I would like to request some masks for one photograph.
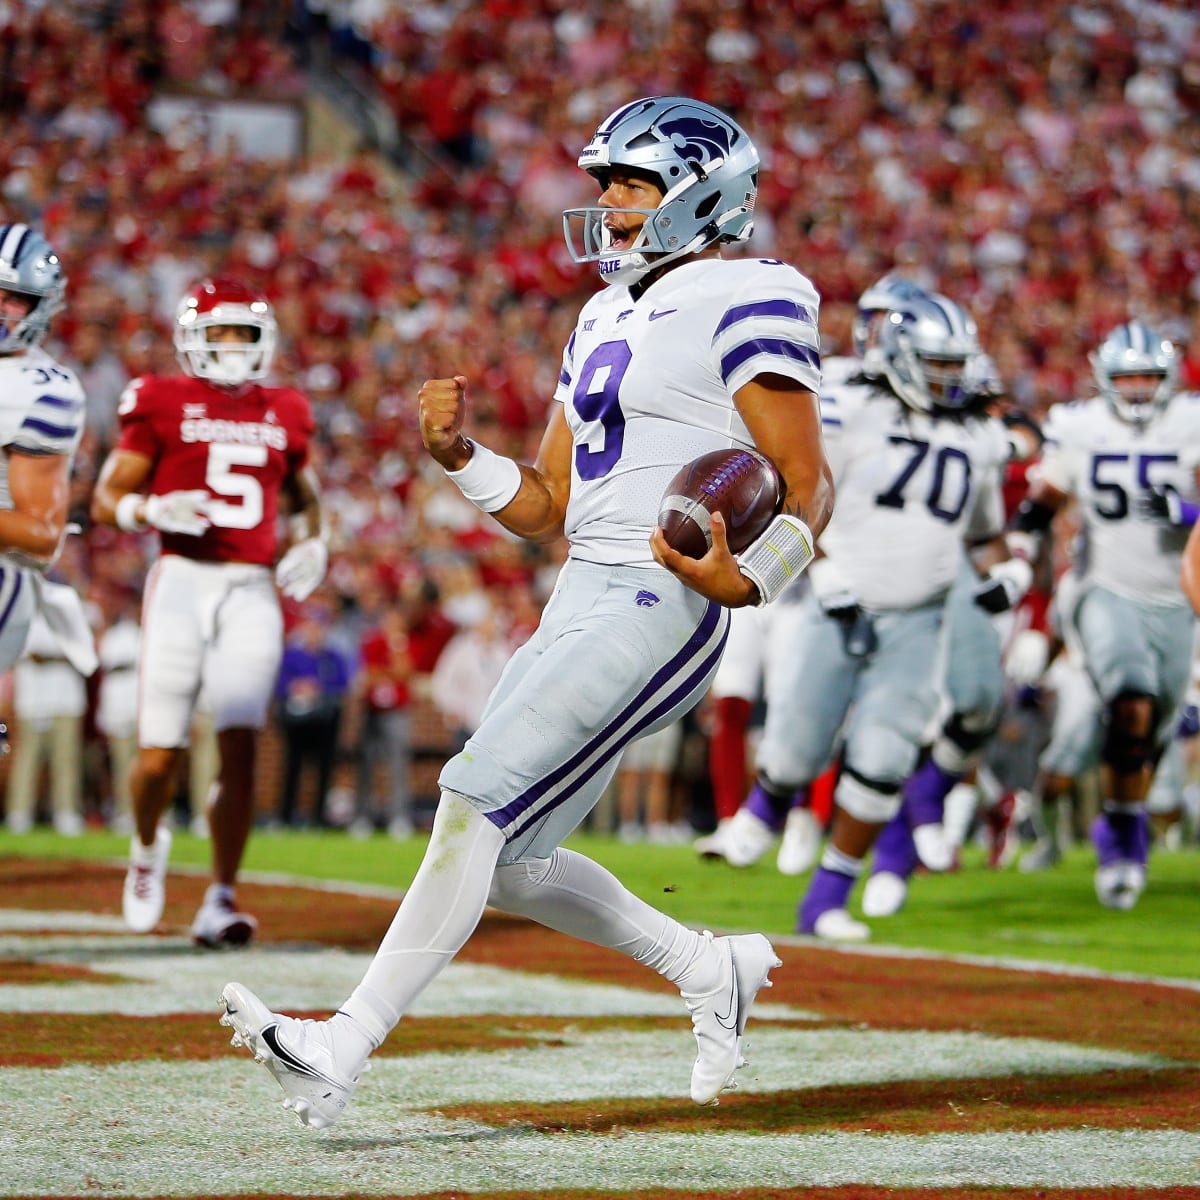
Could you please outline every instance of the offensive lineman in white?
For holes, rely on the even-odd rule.
[[[759,158],[747,134],[724,113],[688,98],[654,96],[623,106],[604,121],[578,159],[602,189],[598,205],[564,214],[568,245],[577,261],[596,261],[607,287],[586,304],[565,350],[553,410],[534,465],[517,465],[463,436],[466,378],[428,380],[419,391],[420,422],[425,446],[467,497],[521,537],[548,542],[566,533],[570,553],[537,632],[511,659],[472,738],[441,774],[442,797],[426,857],[363,981],[330,1021],[303,1022],[273,1013],[242,984],[226,985],[223,1020],[272,1072],[303,1123],[326,1126],[340,1114],[370,1053],[473,931],[487,903],[633,956],[678,986],[690,1011],[698,1049],[691,1080],[692,1100],[709,1105],[733,1082],[749,1007],[779,959],[761,934],[717,938],[687,928],[638,899],[598,864],[559,845],[598,799],[631,738],[673,722],[708,688],[726,638],[729,607],[771,601],[808,565],[813,537],[827,522],[833,498],[819,427],[818,296],[807,278],[774,260],[723,260],[720,245],[750,236]],[[713,517],[712,549],[698,561],[669,549],[655,523],[663,488],[679,468],[703,452],[754,445],[773,459],[787,483],[785,511],[739,559],[730,555],[720,517]]]
[[[939,700],[938,664],[946,598],[959,573],[964,541],[974,530],[989,530],[997,558],[1005,557],[1000,471],[1009,450],[1000,422],[968,417],[969,379],[980,350],[973,322],[962,309],[944,296],[929,294],[901,302],[886,318],[879,337],[885,377],[822,390],[821,407],[838,494],[838,507],[820,542],[821,556],[809,572],[810,591],[802,630],[788,665],[790,699],[769,709],[757,760],[760,771],[785,789],[809,785],[842,752],[832,834],[798,910],[797,929],[829,940],[860,941],[870,937],[870,929],[849,914],[848,898],[875,838],[899,809],[902,785],[916,764],[919,748]]]
[[[67,532],[71,466],[85,426],[85,396],[77,377],[40,348],[50,322],[63,303],[65,280],[59,260],[44,236],[25,224],[0,224],[0,447],[0,651],[0,673],[12,666],[20,655],[35,611],[40,608],[74,666],[87,676],[96,669],[95,647],[77,593],[67,585],[48,583],[41,576],[58,555]]]
[[[719,820],[717,831],[696,841],[695,848],[704,857],[721,857],[732,866],[745,867],[758,861],[782,833],[776,861],[781,874],[801,875],[812,866],[820,849],[822,833],[811,807],[810,788],[806,785],[796,790],[778,786],[757,763],[756,780],[746,796],[744,760],[738,758],[737,771],[718,781],[719,756],[727,755],[725,719],[732,698],[740,699],[745,719],[734,733],[744,740],[751,705],[761,689],[768,709],[788,705],[793,684],[790,679],[791,644],[804,619],[801,588],[789,590],[785,601],[766,610],[745,608],[732,613],[730,638],[712,687],[716,715],[710,745],[714,794]],[[859,297],[853,329],[853,355],[825,358],[822,363],[822,390],[830,392],[884,378],[884,367],[878,337],[886,316],[912,299],[927,296],[924,287],[892,271],[876,280]],[[736,798],[725,812],[725,791],[736,786]]]
[[[1176,392],[1178,361],[1173,345],[1152,327],[1136,319],[1114,329],[1091,357],[1099,396],[1053,407],[1045,427],[1046,443],[1028,496],[1016,513],[1010,541],[1016,553],[1031,554],[1031,539],[1048,529],[1054,514],[1073,496],[1077,499],[1086,535],[1087,559],[1074,609],[1063,618],[1073,623],[1082,645],[1085,663],[1102,701],[1104,731],[1101,758],[1102,809],[1090,832],[1097,855],[1095,886],[1098,899],[1107,907],[1130,909],[1144,890],[1150,838],[1145,803],[1156,763],[1171,736],[1184,701],[1192,658],[1194,613],[1180,588],[1180,565],[1188,530],[1157,520],[1146,501],[1164,491],[1194,504],[1200,480],[1200,394]]]

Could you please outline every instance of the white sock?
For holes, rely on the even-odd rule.
[[[161,826],[156,829],[155,841],[149,845],[142,843],[136,832],[131,841],[130,862],[137,866],[151,866],[155,864],[158,848],[162,835]]]
[[[550,858],[497,867],[489,903],[504,911],[525,916],[543,925],[594,944],[621,951],[659,973],[682,990],[697,994],[717,986],[716,965],[707,951],[709,940],[634,896],[611,873],[585,855],[558,847]]]
[[[850,856],[830,843],[824,849],[820,864],[823,869],[857,879],[863,868],[863,859]]]
[[[339,1017],[351,1020],[375,1047],[381,1043],[413,1001],[455,955],[478,924],[485,907],[497,857],[505,842],[501,831],[462,797],[443,791],[427,850],[419,869],[360,984],[339,1010]]]

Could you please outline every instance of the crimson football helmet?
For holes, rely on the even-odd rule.
[[[210,278],[201,281],[184,295],[177,308],[174,343],[178,359],[187,374],[219,385],[234,386],[265,377],[269,372],[277,342],[278,330],[271,306],[261,294],[234,280]],[[212,330],[233,326],[250,330],[246,341],[229,341],[212,339]]]

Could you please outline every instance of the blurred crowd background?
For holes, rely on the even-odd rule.
[[[87,500],[116,428],[116,401],[129,378],[175,371],[170,319],[187,284],[211,272],[238,277],[270,295],[281,330],[275,382],[298,385],[312,400],[319,427],[316,465],[333,519],[332,566],[325,586],[289,618],[290,640],[344,656],[331,790],[359,749],[368,699],[362,644],[391,620],[411,642],[398,707],[414,706],[413,743],[435,760],[471,721],[433,703],[432,672],[454,634],[484,632],[496,656],[534,627],[563,550],[518,543],[467,504],[423,455],[415,426],[415,392],[426,377],[466,374],[473,432],[502,452],[532,459],[577,309],[599,280],[565,254],[560,212],[596,194],[574,159],[601,116],[641,94],[693,94],[733,113],[757,141],[764,164],[752,253],[794,262],[821,291],[823,353],[848,353],[855,299],[872,280],[897,267],[970,307],[1013,401],[1033,415],[1091,389],[1087,356],[1110,327],[1134,315],[1152,321],[1183,349],[1185,386],[1200,386],[1200,15],[1190,0],[961,0],[256,0],[0,0],[0,216],[40,226],[62,258],[70,286],[47,348],[79,372],[89,395],[89,425],[76,468],[74,518],[82,525],[57,569],[87,597],[99,634],[135,609],[154,539],[88,526]],[[85,816],[111,812],[111,784],[95,774],[107,751],[86,758]],[[261,802],[269,817],[285,776],[282,727]],[[96,745],[94,681],[83,729]],[[281,113],[297,136],[275,137]],[[309,820],[329,815],[310,798]]]

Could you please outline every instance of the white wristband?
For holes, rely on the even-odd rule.
[[[813,559],[813,535],[805,522],[786,514],[778,514],[762,534],[738,558],[739,570],[756,585],[759,595],[759,606],[769,604],[779,596],[791,582],[799,576]]]
[[[126,532],[136,533],[144,531],[148,526],[146,522],[140,519],[137,514],[138,509],[145,502],[146,497],[137,493],[127,493],[119,499],[115,507],[115,519],[118,528]]]
[[[465,497],[483,511],[493,513],[503,508],[513,500],[522,485],[522,475],[519,465],[512,459],[500,456],[478,443],[472,441],[473,453],[465,466],[456,471],[446,471],[447,476],[459,489]]]

